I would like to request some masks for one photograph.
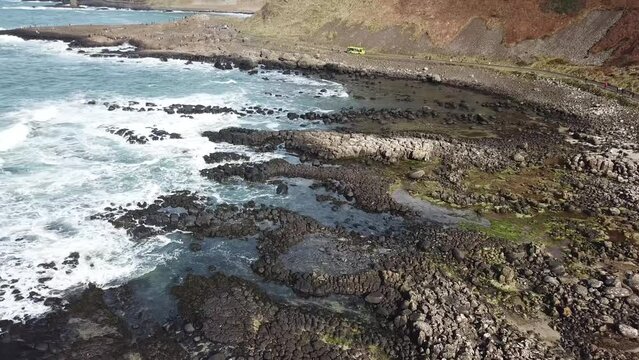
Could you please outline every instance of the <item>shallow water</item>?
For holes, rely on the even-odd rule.
[[[223,239],[208,239],[202,243],[202,250],[195,252],[188,250],[192,237],[178,233],[169,236],[175,241],[157,250],[174,255],[147,273],[127,283],[130,296],[126,302],[119,301],[117,293],[120,289],[106,292],[106,302],[116,312],[123,316],[137,335],[150,335],[157,326],[178,316],[177,304],[170,291],[173,287],[180,284],[188,274],[208,276],[217,271],[221,271],[228,275],[241,277],[254,283],[272,298],[291,305],[320,307],[334,312],[347,314],[363,320],[369,320],[369,314],[365,311],[366,305],[361,298],[352,296],[332,296],[320,298],[311,298],[299,297],[287,286],[271,282],[267,282],[253,272],[250,266],[259,257],[255,238],[227,240]]]

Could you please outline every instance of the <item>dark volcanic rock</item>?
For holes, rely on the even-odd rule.
[[[282,183],[278,185],[276,189],[276,193],[279,195],[287,195],[288,193],[288,186],[284,183]]]
[[[196,322],[202,326],[196,333],[222,348],[228,346],[236,357],[246,357],[262,359],[337,359],[370,358],[374,355],[395,353],[394,347],[403,347],[406,354],[413,352],[410,345],[394,339],[391,333],[382,338],[380,331],[373,325],[363,326],[359,323],[319,309],[308,309],[292,307],[278,304],[263,295],[255,286],[237,278],[216,274],[209,278],[188,275],[183,285],[176,287],[173,291],[179,302],[180,313],[188,321]],[[349,343],[348,349],[339,345],[345,341]],[[376,354],[371,353],[373,348]]]
[[[132,130],[124,128],[107,128],[107,132],[123,137],[128,143],[135,144],[145,144],[150,141],[160,141],[168,139],[182,139],[181,135],[176,133],[170,133],[161,129],[153,128],[148,135],[138,135]]]
[[[115,209],[101,214],[93,215],[94,219],[105,219],[111,222],[115,227],[127,229],[128,234],[137,240],[143,239],[158,234],[179,230],[193,232],[196,237],[225,237],[238,238],[254,234],[258,231],[254,215],[251,210],[244,210],[232,205],[220,205],[213,209],[207,209],[201,197],[186,191],[161,197],[152,204],[139,204],[138,209]]]
[[[213,164],[222,162],[233,161],[246,161],[250,160],[250,157],[246,155],[229,152],[215,152],[204,156],[204,159],[207,164]]]
[[[1,325],[6,329],[0,348],[0,358],[5,359],[68,359],[73,360],[96,359],[120,359],[140,356],[145,359],[156,359],[171,360],[188,358],[186,353],[176,340],[159,331],[144,339],[134,341],[125,325],[107,306],[104,301],[104,292],[94,286],[90,286],[79,297],[70,299],[71,305],[65,310],[57,310],[38,320],[31,320],[24,324],[18,323],[6,323]]]

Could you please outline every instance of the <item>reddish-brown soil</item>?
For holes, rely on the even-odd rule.
[[[586,12],[594,9],[617,10],[631,7],[631,3],[635,2],[634,8],[639,7],[639,0],[519,0],[515,1],[495,0],[432,0],[428,1],[418,0],[387,0],[393,3],[397,13],[400,17],[408,19],[410,22],[421,19],[431,22],[428,32],[434,43],[444,44],[452,40],[473,18],[480,17],[487,21],[491,27],[502,27],[505,33],[505,41],[509,44],[517,43],[524,40],[540,38],[552,34],[565,27],[573,20],[580,17]],[[565,13],[559,13],[554,10],[551,3],[575,3],[574,7],[566,7],[578,10]],[[635,16],[635,28],[637,20]]]
[[[608,62],[609,65],[620,66],[625,66],[639,63],[639,8],[629,10],[625,13],[624,17],[619,20],[612,29],[610,29],[606,37],[593,48],[594,52],[605,51],[609,49],[614,49],[612,58]]]

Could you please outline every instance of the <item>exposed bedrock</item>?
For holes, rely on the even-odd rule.
[[[223,237],[231,234],[235,237],[246,236],[256,233],[258,229],[254,221],[243,215],[238,207],[230,205],[222,205],[210,210],[206,208],[203,198],[188,192],[178,192],[168,195],[162,196],[152,204],[138,203],[137,208],[127,209],[121,207],[117,208],[106,207],[104,213],[94,215],[93,218],[100,219],[105,219],[112,223],[116,228],[124,228],[130,236],[136,240],[141,240],[155,235],[162,234],[175,230],[192,231],[196,237]]]
[[[307,268],[307,273],[294,273],[290,267],[301,267],[290,260],[298,253],[298,247],[303,246],[315,260],[309,262],[316,265],[322,263],[322,252],[331,252],[331,245],[324,245],[317,251],[307,242],[319,239],[331,239],[330,233],[325,231],[319,234],[312,229],[284,226],[266,234],[259,240],[261,257],[254,265],[255,271],[269,278],[287,282],[298,292],[316,295],[345,294],[359,295],[376,310],[379,315],[386,319],[388,328],[409,338],[423,358],[447,358],[476,359],[511,357],[528,359],[551,358],[562,359],[570,357],[559,349],[545,344],[534,336],[523,333],[512,326],[494,312],[475,291],[473,287],[460,280],[455,280],[440,270],[441,266],[433,262],[435,253],[446,257],[452,252],[462,259],[467,251],[472,251],[471,243],[481,248],[480,241],[487,239],[472,238],[476,235],[436,230],[421,230],[417,228],[390,238],[368,239],[360,245],[359,255],[348,248],[357,243],[357,239],[340,239],[332,238],[331,242],[342,241],[335,247],[344,252],[344,257],[366,262],[374,258],[369,270],[359,270],[360,264],[349,263],[350,269],[337,274],[332,266],[330,270],[317,267],[312,272]],[[468,261],[468,265],[483,276],[482,267]],[[397,249],[382,253],[376,253],[376,249]],[[407,251],[406,248],[417,248],[423,251]],[[493,274],[489,266],[488,273]]]
[[[285,210],[247,204],[241,208],[226,205],[208,206],[205,199],[185,191],[161,197],[155,204],[139,204],[137,209],[108,209],[104,216],[116,225],[128,229],[146,226],[157,231],[183,230],[204,236],[223,236],[234,239],[256,234],[259,257],[252,265],[254,271],[266,279],[285,284],[300,294],[315,296],[352,295],[360,297],[377,315],[377,319],[365,324],[332,312],[284,305],[269,299],[246,281],[217,274],[210,278],[189,275],[183,284],[173,289],[179,303],[183,331],[167,332],[166,351],[180,351],[176,344],[191,354],[265,358],[379,358],[381,353],[393,358],[462,359],[509,358],[534,359],[566,359],[591,353],[602,359],[632,359],[639,314],[639,275],[630,271],[622,272],[600,264],[637,262],[639,254],[630,241],[613,242],[601,240],[597,231],[577,222],[566,232],[580,237],[568,241],[563,257],[556,257],[547,249],[531,243],[504,242],[475,232],[409,222],[403,229],[366,237],[341,228],[326,227],[314,219]],[[146,358],[147,351],[158,351],[163,334],[157,333],[147,340],[149,348],[132,347],[121,329],[112,334],[81,345],[100,354],[127,354],[134,350]],[[540,328],[529,334],[501,313],[505,312],[538,319]],[[556,334],[562,348],[541,338],[545,331]],[[241,225],[245,228],[234,227],[220,235],[220,223]],[[54,338],[39,348],[60,346]],[[66,328],[69,320],[50,326]],[[64,349],[73,349],[71,341]],[[38,344],[23,347],[31,350]],[[186,221],[193,215],[196,222]]]
[[[379,261],[381,254],[375,249],[369,247],[370,241],[377,241],[377,237],[373,238],[363,238],[356,234],[352,234],[339,229],[327,228],[322,227],[312,219],[299,217],[276,228],[262,232],[258,240],[259,259],[251,265],[255,272],[266,278],[287,284],[296,291],[306,295],[323,296],[332,294],[363,295],[377,290],[380,285],[379,273],[375,268],[375,263]]]
[[[444,358],[467,359],[505,358],[532,359],[564,359],[570,357],[559,349],[545,344],[533,335],[525,334],[508,324],[503,318],[496,316],[492,309],[476,294],[473,288],[460,281],[450,278],[430,262],[428,258],[422,254],[393,259],[387,264],[388,268],[382,272],[383,288],[378,292],[383,299],[377,307],[392,321],[392,328],[403,333],[411,338],[425,358],[435,359]]]
[[[233,144],[252,146],[258,149],[272,148],[279,144],[283,143],[287,149],[308,157],[330,160],[360,158],[369,158],[386,162],[392,162],[400,160],[427,160],[444,157],[450,160],[461,161],[473,164],[479,167],[488,169],[502,167],[508,160],[508,155],[490,147],[481,147],[454,141],[441,140],[436,137],[420,136],[405,136],[387,137],[376,135],[337,132],[331,131],[261,131],[237,128],[229,128],[214,132],[207,131],[202,134],[212,142],[227,142]]]
[[[188,275],[183,284],[172,290],[178,299],[180,312],[185,320],[192,322],[193,333],[210,341],[219,347],[226,357],[265,359],[373,359],[379,356],[397,358],[414,358],[416,354],[413,346],[407,339],[397,338],[392,334],[379,328],[374,324],[363,324],[336,314],[323,311],[319,309],[299,308],[278,304],[266,297],[253,285],[237,278],[216,274],[209,278]]]
[[[116,110],[128,112],[163,112],[170,115],[179,115],[182,117],[190,117],[193,115],[210,114],[214,115],[221,114],[232,114],[240,116],[255,115],[274,115],[282,112],[283,108],[275,108],[271,109],[257,105],[251,106],[243,106],[238,110],[225,106],[194,104],[173,104],[166,106],[161,106],[151,102],[139,103],[141,102],[132,100],[124,103],[112,102],[106,102],[100,103],[109,111],[114,111]],[[98,105],[98,101],[94,100],[89,100],[86,105]]]

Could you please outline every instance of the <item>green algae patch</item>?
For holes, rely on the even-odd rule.
[[[367,352],[370,359],[375,360],[387,360],[391,359],[389,355],[378,345],[374,344],[362,345],[358,345],[355,340],[352,339],[350,335],[340,336],[324,334],[321,338],[321,341],[327,344],[339,347],[346,350],[353,349],[362,349],[362,351]]]
[[[347,337],[340,337],[332,335],[324,334],[321,338],[322,341],[327,344],[336,346],[340,347],[344,349],[348,349],[352,348],[353,344],[353,340]]]
[[[560,181],[565,174],[565,170],[555,167],[554,159],[543,166],[531,166],[521,169],[510,167],[495,173],[486,172],[476,168],[469,170],[463,181],[462,186],[469,191],[479,194],[492,194],[496,192],[509,192],[515,194],[524,195],[532,199],[541,200],[532,190],[541,188],[557,191],[566,190]]]
[[[358,337],[362,332],[362,328],[355,324],[351,324],[343,328],[337,330],[339,331],[326,333],[322,334],[321,339],[324,343],[340,347],[344,349],[348,349],[353,348],[362,347],[362,344],[357,341]]]
[[[420,198],[427,195],[433,190],[439,190],[443,188],[437,181],[427,179],[433,176],[435,171],[441,164],[441,161],[438,157],[432,159],[423,161],[411,160],[404,160],[393,164],[380,166],[381,173],[394,181],[389,191],[391,193],[401,188]],[[424,171],[424,175],[422,179],[417,180],[409,178],[409,174],[420,170]]]
[[[496,215],[492,216],[487,216],[490,222],[490,226],[485,226],[475,223],[467,222],[460,225],[463,229],[480,232],[487,236],[514,242],[525,242],[529,241],[536,242],[544,242],[548,240],[547,236],[552,226],[549,222],[552,219],[548,215],[532,217],[518,217],[515,215],[501,216]]]
[[[368,358],[376,360],[387,360],[391,358],[379,345],[375,344],[361,343],[361,334],[363,329],[356,325],[336,332],[322,334],[320,338],[321,341],[329,345],[335,346],[345,350],[354,349],[367,353]]]
[[[447,189],[438,175],[437,170],[442,164],[440,159],[433,159],[426,161],[418,161],[408,160],[385,166],[380,168],[381,172],[394,181],[389,188],[390,194],[399,189],[405,190],[415,198],[452,209],[464,208],[475,211],[490,222],[489,227],[475,222],[464,222],[459,225],[462,229],[479,232],[489,237],[520,243],[525,242],[533,242],[543,244],[555,244],[575,238],[571,228],[563,225],[568,221],[584,219],[582,215],[560,211],[550,211],[542,204],[548,204],[560,197],[571,197],[570,188],[561,181],[567,173],[556,166],[556,160],[551,160],[543,166],[532,166],[521,169],[510,167],[498,172],[492,173],[473,168],[466,170],[462,179],[457,185],[460,189]],[[468,196],[484,196],[487,200],[490,196],[523,197],[532,203],[540,204],[534,212],[523,214],[508,210],[504,213],[500,207],[486,200],[467,206],[462,206],[450,201],[445,201],[446,197],[437,196],[446,193],[464,193]],[[424,171],[424,176],[420,179],[410,179],[409,174],[418,170]]]
[[[372,360],[388,360],[392,359],[390,357],[380,346],[376,345],[369,345],[367,349]]]
[[[530,166],[523,168],[509,167],[497,172],[489,172],[474,167],[462,169],[452,169],[453,179],[447,175],[450,169],[441,169],[442,163],[440,159],[434,158],[426,161],[418,161],[406,160],[380,168],[381,172],[394,181],[390,192],[402,188],[414,197],[419,199],[453,208],[465,208],[482,212],[502,212],[492,199],[503,197],[511,199],[521,199],[525,203],[533,204],[542,211],[552,205],[571,196],[571,187],[563,182],[567,172],[558,165],[559,159],[550,159],[544,164],[540,166]],[[425,174],[419,179],[411,179],[408,174],[421,169]],[[461,197],[462,202],[457,204]]]
[[[532,242],[543,245],[554,246],[570,241],[582,241],[586,239],[582,231],[588,229],[599,232],[599,239],[605,239],[605,233],[595,219],[575,216],[575,214],[549,212],[531,216],[525,216],[518,214],[509,214],[505,215],[495,214],[489,214],[485,216],[490,222],[490,226],[484,226],[478,223],[466,222],[459,225],[462,229],[479,232],[489,237],[510,241],[517,243]]]

